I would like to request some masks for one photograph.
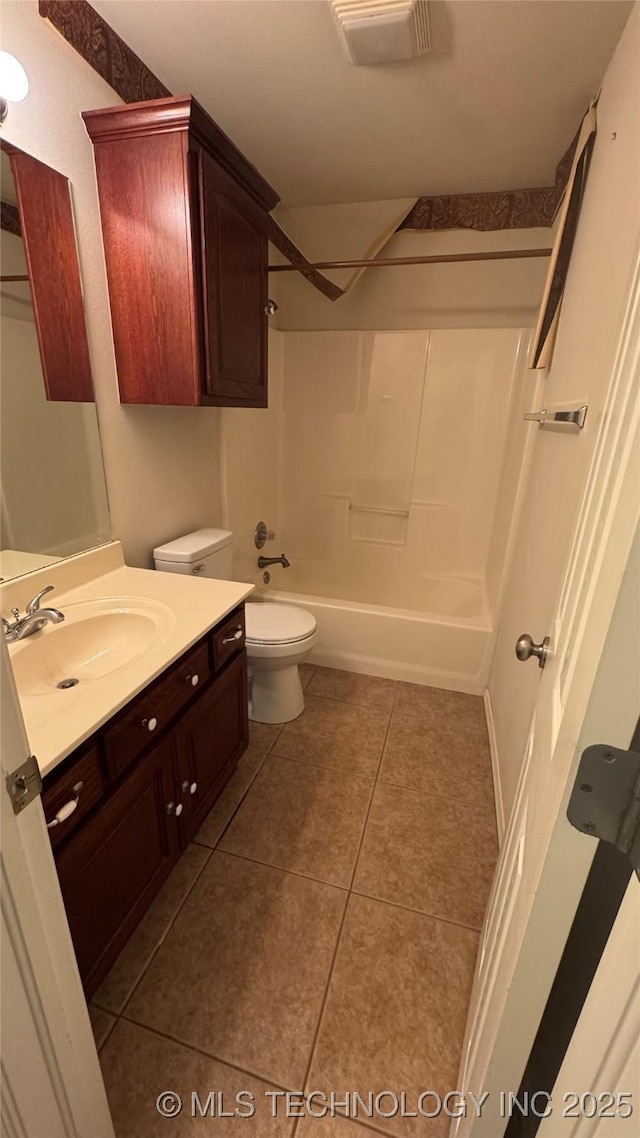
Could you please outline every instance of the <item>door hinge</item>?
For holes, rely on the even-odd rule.
[[[42,792],[42,780],[36,756],[31,755],[22,765],[6,776],[7,789],[11,798],[14,813],[18,814]]]
[[[614,845],[628,856],[634,870],[640,874],[640,753],[607,745],[592,745],[583,752],[567,809],[567,816],[572,826],[584,833]]]

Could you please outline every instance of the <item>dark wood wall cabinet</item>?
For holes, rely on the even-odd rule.
[[[244,608],[239,608],[131,702],[44,779],[43,805],[83,985],[89,998],[108,971],[186,845],[191,840],[237,765],[248,741],[247,667],[244,646]],[[222,657],[217,649],[221,631],[242,632]]]
[[[266,407],[267,403],[267,229],[268,213],[280,198],[192,97],[171,97],[84,113],[83,117],[94,148],[120,396],[122,403]]]

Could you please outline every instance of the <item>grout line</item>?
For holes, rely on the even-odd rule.
[[[341,885],[288,868],[283,866],[253,858],[245,854],[235,853],[237,852],[219,848],[214,851],[233,858],[271,869],[317,883],[347,893],[349,892],[349,885]]]
[[[375,703],[364,703],[334,696],[323,694],[319,695],[305,689],[305,694],[308,694],[312,699],[334,704],[338,703],[344,706],[355,708],[368,712],[376,711],[380,714],[387,714],[391,715],[397,694],[398,692],[394,693],[394,699],[390,708],[381,708]],[[286,723],[281,726],[281,731],[285,729],[289,724]],[[293,720],[289,722],[295,723],[298,720]],[[302,714],[296,718],[300,719]]]
[[[395,687],[394,694],[391,711],[392,717],[396,712],[396,707],[400,690],[400,681],[396,681],[396,685]]]
[[[479,936],[482,926],[476,926],[459,921],[441,915],[411,907],[407,905],[358,890],[352,889],[350,891],[351,895],[374,901],[379,904],[388,905],[395,908],[418,915],[430,920],[435,920],[459,928],[476,933]]]
[[[457,798],[428,789],[420,788],[395,781],[387,777],[377,777],[376,785],[388,786],[417,794],[429,798],[433,798],[450,803],[458,807],[471,806],[486,806],[489,819],[495,824],[493,802],[492,796],[485,803],[479,803],[477,795],[474,799]],[[492,787],[490,774],[487,781],[490,788]]]
[[[299,758],[295,756],[279,754],[275,752],[271,752],[265,756],[265,759],[275,758],[281,761],[291,762],[300,765],[308,766],[313,768],[349,778],[356,778],[371,784],[375,783],[375,776],[371,775],[364,775],[357,772],[342,769],[335,767],[330,767],[306,758]]]
[[[374,711],[392,713],[397,695],[394,691],[394,695],[390,708],[381,708],[376,702],[368,703],[364,703],[360,701],[347,699],[343,697],[329,695],[324,693],[318,694],[312,691],[308,691],[309,696],[313,699],[342,704],[352,707],[356,707],[364,711]]]
[[[279,739],[282,734],[286,724],[280,724],[277,732],[269,747],[267,748],[266,753],[267,755],[271,753],[276,743]],[[249,727],[249,745],[251,745],[251,732]]]
[[[342,775],[343,774],[349,775],[360,778],[368,782],[375,782],[375,776],[362,774],[355,771],[345,771],[344,769],[333,766],[328,766],[319,762],[314,762],[306,758],[301,758],[291,755],[284,755],[274,751],[269,753],[268,758],[272,757],[280,759],[286,759],[301,765],[310,766]]]
[[[153,1034],[179,1045],[188,1050],[219,1063],[249,1078],[254,1079],[280,1090],[298,1092],[298,1088],[292,1087],[266,1076],[242,1067],[215,1053],[207,1051],[174,1035],[151,1026],[124,1013],[120,1018],[126,1022],[143,1029]]]
[[[107,1013],[106,1010],[93,1003],[93,1007],[110,1015],[113,1021],[109,1026],[104,1037],[99,1045],[96,1043],[96,1049],[99,1055],[113,1031],[118,1021],[119,1016],[112,1012]],[[88,1002],[88,1007],[92,1006]]]
[[[306,1088],[309,1077],[325,1011],[338,953],[341,942],[359,859],[365,836],[375,792],[375,784],[381,764],[390,728],[391,720],[390,716],[376,769],[376,774],[362,828],[349,885],[344,909],[329,970],[324,993],[319,1012],[318,1019],[311,1045],[308,1063],[304,1075],[303,1088]]]
[[[149,968],[172,929],[178,917],[211,859],[214,850],[210,850],[200,869],[175,912],[165,931],[153,950],[142,971],[128,995],[119,1013],[118,1018],[122,1016],[126,1008],[131,1001],[147,972]],[[198,846],[199,849],[205,849],[209,847]]]
[[[210,846],[205,843],[197,841],[197,834],[191,843],[208,849],[212,852],[218,848],[219,844],[235,817],[263,767],[269,755],[268,752],[263,754],[261,762],[246,787],[219,835],[214,846]],[[215,808],[215,802],[211,809]]]

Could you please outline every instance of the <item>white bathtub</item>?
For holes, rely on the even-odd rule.
[[[429,578],[424,595],[432,612],[379,605],[355,600],[341,600],[306,593],[259,587],[255,599],[298,605],[313,613],[317,621],[319,637],[309,662],[364,673],[477,694],[482,694],[486,686],[492,631],[483,588],[478,583],[446,577]]]

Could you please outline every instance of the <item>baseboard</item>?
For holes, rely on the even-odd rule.
[[[483,697],[488,730],[494,789],[497,833],[499,845],[502,845],[505,828],[505,817],[501,784],[499,760],[494,718],[489,690],[485,689]]]
[[[477,695],[483,695],[484,686],[478,677],[459,673],[433,670],[419,666],[381,658],[320,649],[314,649],[308,659],[308,663],[357,673],[391,679]]]

